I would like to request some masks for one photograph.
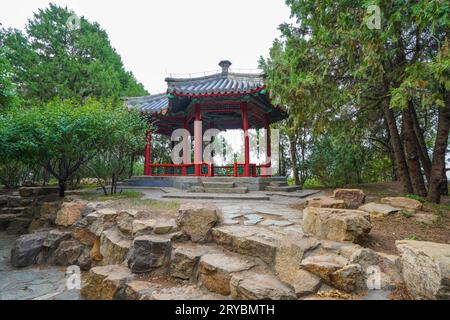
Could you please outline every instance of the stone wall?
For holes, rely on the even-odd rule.
[[[58,195],[58,187],[49,186],[51,187],[23,187],[16,191],[0,195],[0,231],[5,231],[9,234],[22,234],[34,231],[39,228],[52,226],[62,200]]]

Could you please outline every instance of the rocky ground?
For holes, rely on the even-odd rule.
[[[40,219],[39,227],[33,228],[32,233],[19,237],[2,236],[4,240],[1,280],[3,299],[13,298],[26,299],[38,298],[135,299],[391,299],[401,298],[432,299],[449,299],[450,245],[424,241],[404,240],[395,242],[392,252],[367,248],[375,220],[383,221],[403,211],[416,218],[423,214],[423,205],[414,199],[387,197],[376,199],[369,197],[361,190],[342,189],[330,194],[324,192],[302,199],[274,195],[265,201],[243,200],[185,200],[181,203],[161,198],[165,191],[145,190],[143,199],[126,199],[101,201],[90,196],[88,201],[77,196],[67,197],[57,208],[54,214],[48,214],[48,206],[42,206],[47,221],[33,215],[33,222]],[[80,293],[65,290],[63,284],[65,266],[78,265],[83,271],[83,286]],[[19,287],[28,294],[13,293]],[[42,265],[56,265],[62,268],[48,267]],[[9,256],[8,246],[13,246]]]
[[[78,290],[67,290],[66,283],[65,268],[50,266],[32,266],[20,269],[15,268],[10,264],[11,254],[11,250],[18,236],[12,235],[8,235],[4,232],[0,232],[0,300],[51,300],[77,300],[81,298]]]

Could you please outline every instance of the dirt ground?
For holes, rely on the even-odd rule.
[[[406,239],[437,242],[450,244],[450,197],[443,197],[440,205],[424,203],[424,207],[423,212],[438,215],[438,219],[434,224],[428,225],[414,220],[413,216],[404,214],[399,212],[380,219],[372,219],[372,223],[373,227],[369,234],[369,238],[360,245],[379,251],[394,254],[398,254],[395,245],[395,241]],[[394,181],[389,183],[367,184],[351,186],[345,186],[349,188],[358,188],[363,190],[366,195],[366,202],[378,202],[382,197],[393,196],[404,196],[401,191],[400,185]],[[323,191],[328,195],[332,195],[334,189],[324,189]],[[302,208],[301,204],[296,208]]]

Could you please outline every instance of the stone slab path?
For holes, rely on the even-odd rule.
[[[171,193],[163,194],[162,198],[183,199],[198,199],[202,200],[206,199],[211,200],[255,200],[259,201],[264,200],[271,200],[268,196],[263,195],[245,194],[233,194],[211,193],[198,193],[176,192]]]
[[[81,299],[78,290],[66,290],[66,280],[64,268],[52,267],[31,267],[20,269],[13,269],[9,262],[10,258],[10,251],[17,236],[10,236],[0,232],[0,300],[77,300]]]
[[[313,190],[303,189],[305,190],[300,190],[293,192],[266,192],[266,195],[271,196],[280,196],[293,198],[297,198],[302,199],[313,195],[322,192],[319,190]]]

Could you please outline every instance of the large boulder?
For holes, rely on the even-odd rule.
[[[323,255],[311,256],[306,258],[301,262],[300,267],[305,270],[319,277],[328,283],[331,283],[331,275],[338,270],[344,267],[348,263],[347,259],[339,255],[329,254],[321,254]]]
[[[160,267],[166,266],[170,260],[172,247],[170,238],[152,235],[143,235],[135,238],[131,250],[130,257],[128,261],[128,264],[133,273],[144,273]]]
[[[245,255],[257,257],[261,259],[269,265],[273,265],[275,261],[276,253],[280,243],[284,239],[283,235],[263,227],[253,226],[232,225],[230,226],[223,226],[214,228],[212,232],[213,241],[231,251]]]
[[[81,295],[87,299],[94,300],[112,300],[114,296],[120,288],[124,286],[127,281],[132,279],[132,275],[130,271],[127,267],[119,265],[106,265],[108,266],[96,267],[90,269],[85,283],[81,290]]]
[[[136,218],[137,220],[138,211],[133,209],[129,210],[123,210],[119,212],[116,218],[117,225],[120,231],[124,233],[125,234],[131,235],[133,230],[133,222]]]
[[[331,283],[334,287],[347,292],[351,292],[368,289],[367,288],[365,281],[366,276],[364,271],[361,266],[362,265],[356,264],[349,264],[334,272],[330,275]]]
[[[22,234],[27,233],[29,227],[32,221],[30,218],[20,215],[15,217],[9,222],[9,223],[6,230],[6,233],[12,235],[18,235]]]
[[[86,271],[90,269],[92,265],[92,260],[90,256],[90,248],[89,250],[86,246],[83,250],[76,263],[82,270]]]
[[[421,210],[423,206],[421,202],[414,199],[410,199],[405,197],[386,197],[381,199],[381,203],[389,205],[395,207],[404,209],[409,211],[413,211]]]
[[[128,253],[131,246],[131,241],[123,237],[118,229],[115,227],[106,230],[102,232],[100,239],[100,253],[103,258],[102,261],[102,265],[117,264],[121,264],[125,259]]]
[[[64,231],[56,229],[54,229],[49,231],[48,235],[44,241],[43,246],[49,249],[55,249],[59,246],[61,242],[69,239],[71,235],[69,231]]]
[[[233,255],[226,255],[222,253],[214,253],[212,254],[208,254],[201,257],[199,265],[199,277],[202,285],[210,291],[213,292],[225,295],[229,295],[231,291],[230,283],[232,275],[237,272],[248,270],[256,264]]]
[[[307,200],[306,205],[307,206],[313,207],[328,208],[336,208],[345,209],[346,207],[344,200],[336,199],[335,199],[331,197],[322,196],[318,197],[315,197]]]
[[[78,220],[82,217],[82,212],[86,206],[86,202],[82,201],[74,201],[72,202],[66,202],[62,203],[61,207],[57,213],[55,223],[57,225],[67,227],[72,225]]]
[[[27,234],[22,236],[17,239],[11,251],[11,262],[12,266],[17,267],[24,267],[32,265],[38,262],[38,258],[43,248],[44,242],[48,235],[48,232],[35,232],[37,233]]]
[[[306,207],[303,212],[303,230],[316,236],[322,239],[337,241],[348,241],[357,242],[369,233],[372,227],[370,220],[370,215],[364,211],[356,210],[322,208]]]
[[[335,189],[334,192],[333,197],[336,199],[344,200],[345,203],[347,208],[352,209],[356,209],[363,204],[364,204],[365,200],[365,195],[363,191],[359,189]]]
[[[301,268],[310,272],[321,278],[327,284],[344,291],[351,292],[366,289],[365,282],[366,275],[361,265],[359,264],[348,264],[349,261],[345,258],[339,255],[331,254],[321,254],[323,255],[312,256],[304,259],[300,264]]]
[[[386,204],[381,204],[372,202],[359,206],[358,210],[361,210],[367,212],[373,217],[377,218],[382,217],[384,217],[397,212],[401,210],[400,208],[396,208]]]
[[[400,254],[402,263],[403,277],[407,288],[410,294],[416,299],[437,299],[450,300],[450,244],[444,244],[424,241],[404,240],[396,241],[396,246]]]
[[[177,223],[180,228],[184,233],[188,235],[190,239],[194,242],[204,242],[208,241],[211,233],[211,229],[218,223],[220,219],[217,213],[218,208],[213,205],[191,204],[184,204],[180,207],[177,219]]]
[[[156,234],[166,234],[174,232],[176,232],[178,229],[176,221],[173,219],[158,219],[156,223],[153,228],[153,233]]]
[[[73,238],[79,241],[84,245],[88,246],[92,246],[93,245],[96,238],[96,235],[86,228],[77,227],[72,230],[71,234]]]
[[[86,217],[87,221],[92,221],[90,227],[89,225],[89,230],[93,233],[98,236],[102,234],[106,230],[116,225],[116,219],[118,215],[117,210],[110,208],[104,208],[92,213],[88,214]]]
[[[78,241],[74,240],[65,240],[67,241],[62,241],[58,247],[55,251],[53,256],[54,262],[57,265],[66,266],[75,264],[82,253],[84,248]]]
[[[204,245],[195,245],[188,243],[177,244],[179,245],[172,252],[172,259],[170,265],[170,275],[175,278],[179,279],[186,280],[192,279],[195,275],[195,269],[198,264],[200,258],[204,255],[210,253],[220,253],[216,247]]]
[[[306,252],[309,252],[320,246],[319,240],[313,237],[308,237],[300,235],[295,236],[287,233],[286,239],[283,239],[277,247],[274,268],[274,270],[279,279],[285,283],[289,284],[293,287],[296,294],[299,298],[305,295],[312,294],[318,289],[321,282],[319,278],[305,270],[299,269],[299,265],[303,258]]]
[[[292,289],[278,280],[277,278],[272,275],[262,273],[250,272],[245,272],[240,274],[236,274],[232,276],[230,283],[231,296],[235,299],[248,300],[293,300],[297,298]]]

